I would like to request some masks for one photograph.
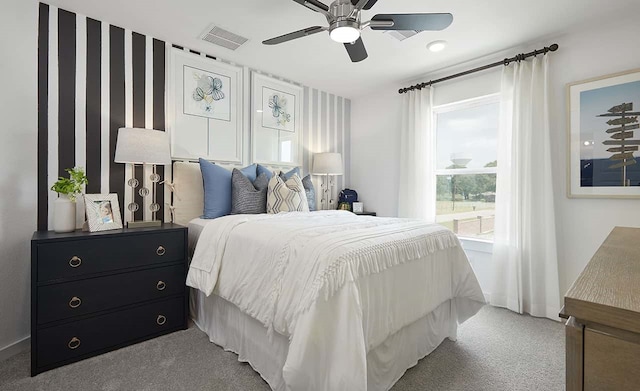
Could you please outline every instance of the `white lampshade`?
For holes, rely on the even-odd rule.
[[[313,157],[313,168],[312,172],[315,174],[342,175],[343,173],[343,166],[342,157],[340,153],[316,153]]]
[[[119,163],[148,164],[167,165],[171,164],[170,143],[167,133],[159,130],[138,128],[120,128],[118,132],[114,162]]]

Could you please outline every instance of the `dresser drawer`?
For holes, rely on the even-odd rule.
[[[618,338],[586,328],[584,334],[584,391],[637,391],[640,380],[640,373],[638,369],[640,365],[640,344]]]
[[[118,307],[126,305],[184,293],[186,276],[184,263],[179,265],[150,269],[134,272],[119,274],[39,287],[37,293],[38,303],[37,322],[41,324]]]
[[[138,339],[178,328],[184,325],[184,298],[180,297],[150,304],[49,328],[37,330],[37,367],[43,367],[101,350],[106,349]]]
[[[185,255],[184,230],[176,231],[152,233],[141,235],[119,236],[102,236],[88,239],[43,243],[37,244],[37,277],[39,282],[79,276],[88,274],[159,263],[184,260]]]

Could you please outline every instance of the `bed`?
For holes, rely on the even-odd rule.
[[[192,260],[186,283],[193,288],[191,298],[191,315],[196,325],[207,334],[212,342],[239,355],[239,360],[248,362],[274,390],[388,390],[417,361],[432,352],[446,338],[456,340],[457,326],[476,313],[485,302],[477,280],[456,236],[446,228],[418,220],[357,216],[345,211],[295,212],[272,215],[233,215],[211,220],[191,218],[198,215],[191,191],[197,191],[197,165],[177,162],[174,171],[174,210],[178,224],[188,219]]]

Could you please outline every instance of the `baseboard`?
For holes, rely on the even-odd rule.
[[[25,337],[25,338],[3,348],[0,348],[0,361],[5,360],[13,356],[29,349],[30,347],[30,337]]]

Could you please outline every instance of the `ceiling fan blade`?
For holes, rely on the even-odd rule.
[[[368,57],[366,49],[362,40],[362,38],[358,38],[358,40],[353,43],[345,43],[344,45],[353,63],[354,62],[358,62],[362,61]]]
[[[372,8],[376,3],[379,0],[369,0],[365,6],[363,8],[364,10],[368,10]]]
[[[286,42],[292,40],[304,37],[320,32],[327,30],[327,27],[315,26],[311,27],[297,31],[279,36],[274,38],[263,41],[262,43],[266,45],[274,45]]]
[[[453,22],[453,15],[449,13],[425,13],[421,14],[379,14],[374,16],[371,21],[372,22],[370,26],[372,30],[401,30],[405,31],[409,30],[426,31],[438,31],[446,28]],[[376,25],[376,22],[384,22],[387,21],[393,21],[393,26]]]
[[[302,5],[315,11],[316,9],[313,8],[313,7],[321,9],[325,11],[329,11],[329,7],[325,4],[317,0],[293,0],[296,2]]]
[[[372,8],[376,3],[379,0],[352,0],[352,4],[357,7],[360,2],[364,2],[364,4],[360,9],[368,10]]]

